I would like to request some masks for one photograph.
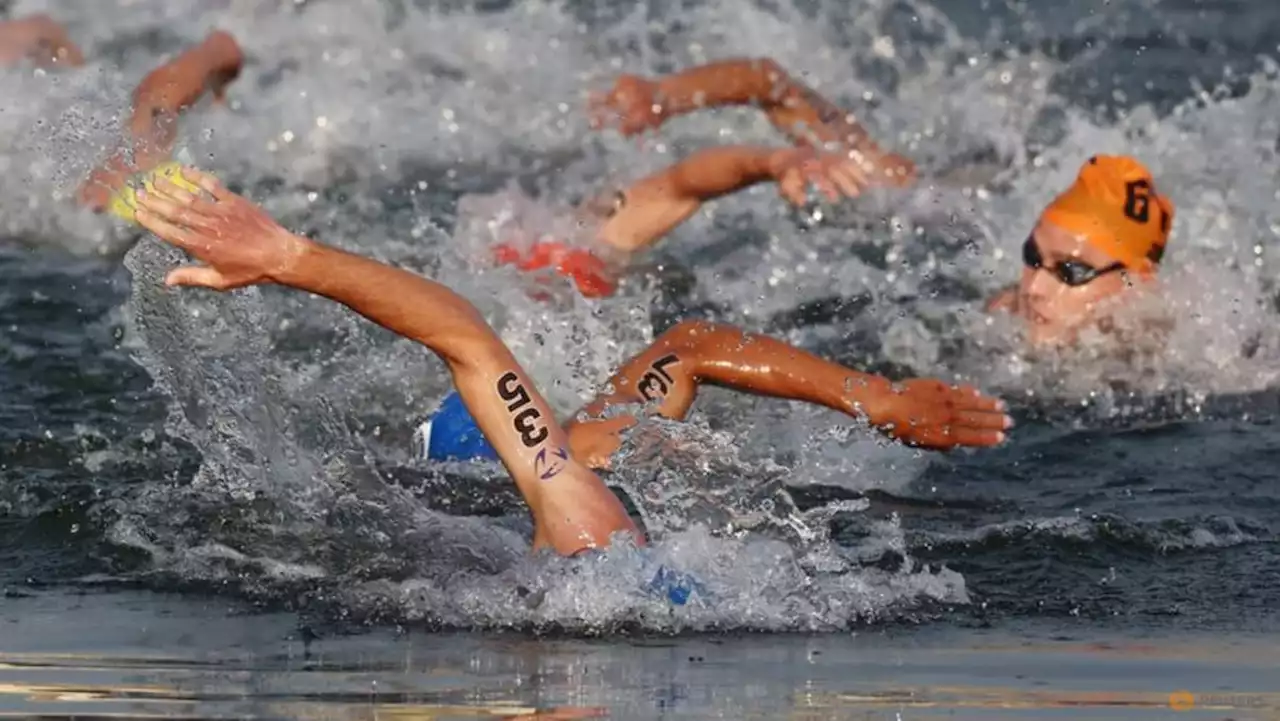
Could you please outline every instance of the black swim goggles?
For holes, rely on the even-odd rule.
[[[1077,287],[1085,285],[1106,274],[1126,270],[1125,265],[1118,262],[1101,269],[1095,268],[1083,262],[1075,260],[1059,261],[1051,267],[1044,265],[1044,259],[1035,241],[1034,235],[1029,235],[1023,246],[1023,261],[1027,268],[1034,270],[1043,268],[1064,284],[1071,287]]]

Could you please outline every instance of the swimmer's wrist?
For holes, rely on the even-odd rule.
[[[846,378],[844,398],[848,414],[865,420],[873,426],[878,424],[888,415],[895,396],[892,382],[888,379],[880,376],[859,374]]]
[[[318,243],[280,228],[274,232],[281,235],[279,242],[281,248],[280,257],[266,273],[267,279],[276,284],[294,287],[304,286],[317,275],[317,269],[322,266],[326,248]]]
[[[767,175],[776,178],[785,170],[796,153],[795,148],[780,148],[769,153],[765,160],[767,171]]]

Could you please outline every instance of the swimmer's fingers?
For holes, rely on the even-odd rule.
[[[212,268],[196,266],[184,266],[169,272],[165,278],[165,285],[169,287],[204,287],[219,290],[226,290],[232,286],[222,274]]]
[[[778,189],[783,198],[795,206],[802,207],[807,204],[806,182],[804,177],[798,172],[788,172],[783,175],[778,182]]]
[[[164,216],[149,209],[140,203],[135,215],[135,219],[138,223],[161,239],[178,248],[194,255],[198,255],[203,248],[197,233],[172,222]]]
[[[867,176],[856,164],[845,161],[845,163],[837,163],[831,170],[832,177],[836,179],[836,183],[848,197],[858,197],[869,184]]]
[[[962,426],[951,426],[941,429],[935,429],[948,445],[939,446],[940,449],[959,447],[993,447],[1002,444],[1007,437],[1003,431],[987,429],[978,429]]]
[[[962,385],[954,388],[957,405],[967,409],[1002,413],[1007,410],[1007,405],[1001,399],[985,395],[975,387],[970,385]]]
[[[198,256],[203,247],[198,234],[172,223],[144,207],[139,207],[135,215],[137,222],[160,238],[181,249]],[[183,266],[169,272],[165,278],[165,285],[170,287],[183,286],[205,287],[220,290],[228,289],[234,286],[222,273],[212,268],[196,266]]]
[[[170,221],[169,216],[160,210],[153,210],[153,204],[148,202],[152,200],[147,194],[138,193],[138,207],[135,214],[136,219],[139,224],[162,239],[184,249],[190,245],[194,239],[193,234],[188,230]]]
[[[189,206],[196,200],[197,196],[185,188],[180,186],[163,176],[157,176],[153,182],[153,188],[159,194],[171,200],[184,207]]]
[[[157,199],[157,211],[164,209],[171,217],[190,227],[210,232],[216,232],[219,217],[229,209],[229,205],[218,200],[212,191],[217,191],[225,197],[228,192],[208,176],[204,176],[200,185],[194,178],[188,181],[200,188],[201,192],[195,193],[163,177],[157,178],[153,184],[154,192],[143,194]],[[206,185],[213,190],[206,189]]]
[[[1005,436],[1003,431],[988,429],[978,429],[957,425],[930,426],[910,425],[909,426],[892,430],[889,434],[909,446],[942,451],[962,446],[969,447],[994,447],[1004,442]]]
[[[828,168],[817,161],[808,161],[802,168],[802,172],[809,183],[825,196],[829,202],[835,202],[839,200],[840,194]]]
[[[184,231],[184,238],[193,241],[197,235],[191,231],[206,231],[210,229],[208,219],[175,195],[166,194],[166,185],[173,185],[160,178],[155,184],[155,190],[138,189],[136,196],[139,211],[146,210],[150,216],[155,217],[174,227],[181,227]],[[192,197],[187,191],[177,188],[177,191],[187,196]],[[160,236],[169,241],[169,236]]]
[[[1005,430],[1012,427],[1012,420],[1007,416],[1001,413],[993,412],[965,411],[957,411],[953,417],[952,424],[968,428],[983,430]]]
[[[209,194],[217,202],[224,202],[234,197],[232,193],[226,189],[219,179],[214,176],[189,166],[183,166],[180,171],[184,179],[199,187]]]
[[[861,194],[863,188],[867,185],[865,177],[850,163],[838,163],[831,166],[829,173],[831,178],[845,196],[852,198]]]

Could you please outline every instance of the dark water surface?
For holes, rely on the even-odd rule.
[[[1167,640],[1133,628],[1117,634],[1021,622],[1006,630],[958,632],[942,628],[811,636],[744,635],[592,641],[531,639],[522,635],[397,633],[385,630],[320,639],[297,631],[292,614],[245,614],[231,603],[126,592],[107,595],[40,594],[13,602],[0,613],[8,632],[0,660],[0,715],[37,715],[44,718],[171,717],[198,719],[263,718],[430,718],[434,719],[533,718],[960,719],[1168,719],[1270,719],[1280,710],[1273,679],[1278,669],[1274,633],[1245,638],[1191,633]]]

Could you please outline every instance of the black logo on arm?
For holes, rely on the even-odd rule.
[[[534,407],[525,407],[532,403],[530,395],[515,373],[509,371],[497,381],[497,391],[501,399],[508,402],[507,410],[514,415],[511,420],[513,429],[520,435],[522,443],[527,447],[531,448],[536,446],[548,437],[549,432],[545,424],[538,424],[542,414]]]
[[[549,452],[545,447],[538,452],[535,458],[534,465],[535,472],[541,480],[550,480],[563,471],[568,462],[568,454],[564,448],[557,447]]]
[[[1146,180],[1136,180],[1126,183],[1126,198],[1124,208],[1124,214],[1129,218],[1140,223],[1147,223],[1150,218],[1150,202],[1151,184]]]
[[[662,357],[651,364],[650,369],[640,380],[637,384],[637,390],[646,401],[651,401],[665,399],[675,382],[671,375],[665,370],[667,366],[679,363],[677,355],[672,354]]]

